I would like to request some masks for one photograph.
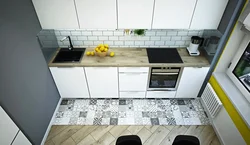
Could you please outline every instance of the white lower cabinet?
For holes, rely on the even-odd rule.
[[[125,92],[120,92],[120,98],[145,98],[146,94],[146,91],[142,92],[136,91],[129,91]]]
[[[31,145],[31,143],[29,141],[21,131],[19,131],[15,139],[16,140],[14,140],[12,145]]]
[[[85,75],[84,70],[82,67],[50,67],[50,71],[51,71],[53,77],[59,92],[62,98],[89,98],[89,93],[88,89]]]
[[[85,69],[88,85],[91,98],[117,98],[119,97],[118,88],[118,68],[116,67],[85,67]]]
[[[146,98],[175,98],[176,94],[176,91],[147,91]]]
[[[179,84],[176,95],[176,98],[196,98],[204,81],[209,69],[209,67],[200,67],[202,68],[194,67],[184,67],[184,68]]]

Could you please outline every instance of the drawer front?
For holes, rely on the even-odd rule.
[[[148,73],[119,73],[119,90],[122,91],[146,91],[147,87],[148,77]]]
[[[177,91],[147,91],[146,99],[147,98],[175,98],[176,92]]]
[[[146,92],[120,92],[120,98],[145,98],[146,94]]]
[[[119,67],[119,72],[144,72],[148,73],[149,71],[149,67]]]

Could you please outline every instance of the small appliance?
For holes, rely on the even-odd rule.
[[[210,38],[206,39],[204,44],[204,48],[206,51],[208,55],[215,55],[217,48],[220,38],[216,36],[211,36]]]
[[[187,49],[190,55],[192,56],[196,56],[200,55],[200,53],[198,49],[200,44],[201,44],[203,40],[204,39],[198,36],[193,36],[192,35],[191,40],[189,47],[187,47]]]

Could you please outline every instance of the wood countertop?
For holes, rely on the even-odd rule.
[[[48,66],[51,67],[167,67],[206,67],[210,66],[210,65],[207,59],[202,54],[199,56],[190,56],[185,48],[178,48],[177,50],[183,61],[183,63],[150,63],[148,62],[148,58],[146,50],[146,48],[110,48],[110,51],[115,52],[115,56],[113,57],[105,56],[107,57],[91,56],[86,56],[86,52],[88,51],[92,51],[95,49],[91,48],[87,48],[84,55],[79,63],[52,63],[60,48],[55,52],[55,53],[51,60],[49,61]]]

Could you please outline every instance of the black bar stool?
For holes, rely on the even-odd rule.
[[[174,140],[173,144],[171,145],[200,145],[199,139],[198,138],[194,136],[184,135],[178,135]]]
[[[140,136],[134,135],[129,135],[125,136],[121,136],[117,139],[116,144],[117,145],[142,145],[141,140],[139,137]]]

